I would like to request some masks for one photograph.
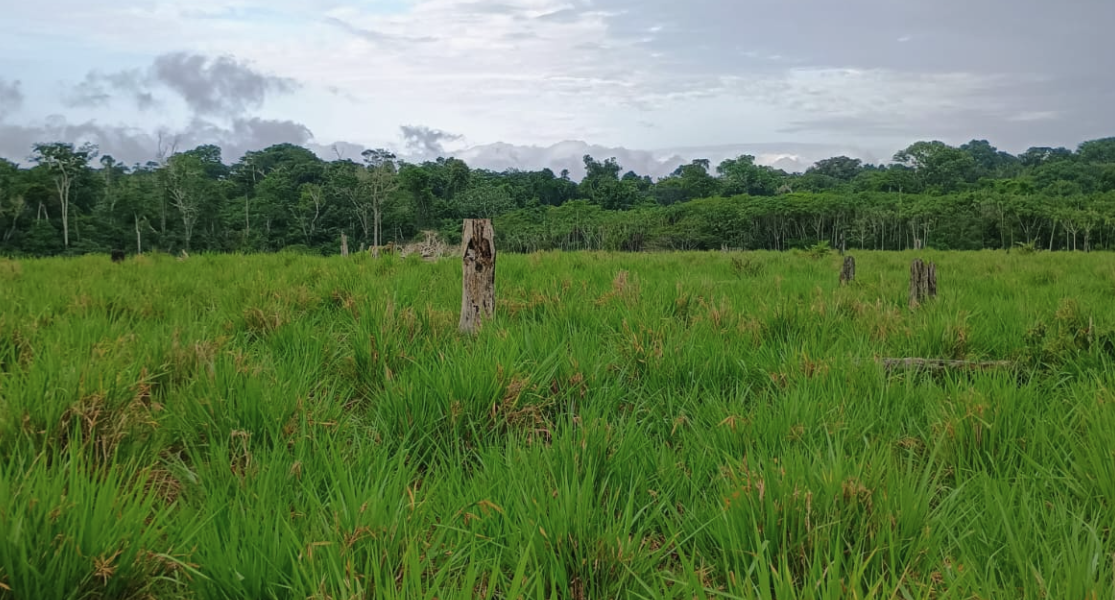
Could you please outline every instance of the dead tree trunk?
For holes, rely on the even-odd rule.
[[[494,243],[494,233],[490,219],[465,219],[462,233],[463,267],[462,304],[459,328],[461,332],[472,334],[478,332],[483,319],[491,317],[494,313],[495,299],[495,267],[496,253]]]
[[[137,248],[137,255],[142,255],[142,248],[141,233],[140,228],[138,222],[138,216],[134,215],[135,217],[135,225]]]
[[[342,257],[348,257],[349,255],[348,245],[347,234],[343,233],[341,235],[341,253]]]
[[[929,298],[937,298],[937,285],[936,268],[935,263],[930,262],[926,269],[926,290]]]
[[[850,283],[855,280],[855,260],[853,256],[846,256],[843,262],[843,266],[840,275],[840,281],[842,285]]]
[[[933,262],[926,264],[920,259],[915,259],[911,265],[910,275],[909,304],[910,309],[916,308],[928,298],[937,296],[936,266]]]

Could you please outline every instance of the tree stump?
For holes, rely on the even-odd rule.
[[[916,308],[928,298],[937,296],[936,265],[931,262],[927,264],[920,259],[916,259],[912,262],[910,272],[909,305],[911,309]]]
[[[117,263],[125,261],[125,251],[118,249],[113,249],[111,252],[111,258],[112,262]]]
[[[853,256],[846,256],[843,262],[843,266],[840,275],[840,282],[843,286],[855,280],[855,260]]]
[[[342,257],[348,257],[349,255],[347,235],[343,232],[341,235],[341,253]]]
[[[494,232],[490,219],[464,219],[462,235],[463,264],[462,303],[459,328],[462,333],[474,334],[478,331],[483,319],[493,316],[495,304],[495,264],[496,254],[494,242]]]

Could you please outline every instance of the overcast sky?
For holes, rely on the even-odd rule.
[[[0,156],[24,160],[33,141],[91,139],[127,162],[152,156],[160,128],[184,145],[218,142],[231,162],[245,150],[289,140],[328,154],[336,141],[344,154],[383,145],[414,156],[453,153],[491,164],[533,167],[590,148],[652,172],[660,162],[747,150],[769,163],[804,164],[839,152],[879,161],[920,138],[957,143],[980,137],[1014,153],[1034,145],[1068,145],[1115,133],[1115,46],[1108,38],[1115,19],[1115,0],[494,0],[237,0],[205,3],[159,0],[94,3],[76,0],[8,0],[0,17]]]

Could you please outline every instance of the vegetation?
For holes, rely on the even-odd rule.
[[[820,245],[807,252],[626,254],[568,253],[505,254],[499,259],[498,314],[476,337],[457,335],[461,264],[358,255],[346,260],[290,252],[252,256],[196,254],[184,262],[156,252],[113,264],[104,256],[0,261],[0,598],[11,598],[829,598],[1108,598],[1115,584],[1115,313],[1109,310],[1115,272],[1107,256],[1080,253],[924,252],[938,264],[941,295],[912,312],[905,307],[910,253],[856,252],[859,280],[848,287],[837,284],[840,257]],[[982,371],[884,371],[879,356],[1012,361],[1017,367]],[[140,214],[138,189],[156,189],[162,170],[121,177],[115,203],[158,227],[159,210]],[[281,240],[278,212],[267,230],[262,191],[287,179],[270,171],[248,203],[252,240]],[[73,244],[93,236],[84,184],[74,186]],[[202,208],[191,247],[212,247],[212,211]],[[187,178],[168,185],[227,187],[242,179]],[[340,221],[330,206],[305,224],[326,231]],[[45,218],[28,234],[46,244],[57,233]],[[315,192],[309,187],[298,201],[310,216]],[[181,204],[209,196],[186,191]]]
[[[1115,137],[1084,142],[1077,149],[1033,148],[1015,157],[979,139],[955,148],[940,142],[918,142],[897,153],[889,165],[867,165],[845,156],[822,160],[800,175],[759,166],[747,155],[714,165],[699,159],[656,181],[623,169],[616,161],[584,156],[585,177],[579,182],[550,170],[494,172],[471,168],[456,157],[410,165],[384,150],[366,150],[361,160],[324,161],[306,149],[284,144],[249,153],[230,166],[222,163],[220,148],[209,145],[178,153],[163,151],[159,160],[127,167],[104,155],[92,169],[97,148],[54,143],[35,146],[30,169],[0,159],[0,255],[43,256],[127,250],[263,252],[298,246],[323,254],[337,254],[342,232],[357,246],[404,242],[433,229],[452,242],[458,239],[462,217],[495,218],[503,249],[526,252],[551,249],[636,250],[772,249],[807,248],[826,241],[833,247],[891,250],[925,247],[968,250],[1025,247],[1043,250],[1111,249],[1115,241]]]

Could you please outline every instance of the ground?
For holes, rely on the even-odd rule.
[[[1115,335],[1115,264],[1107,253],[857,253],[856,282],[839,285],[840,256],[791,253],[548,254],[497,256],[497,315],[474,337],[459,335],[460,260],[294,256],[166,256],[0,261],[0,598],[661,598],[1109,598],[1115,590]],[[1011,362],[989,370],[887,371],[877,361],[892,356]],[[916,256],[936,262],[940,295],[912,311],[907,305],[909,265]]]

